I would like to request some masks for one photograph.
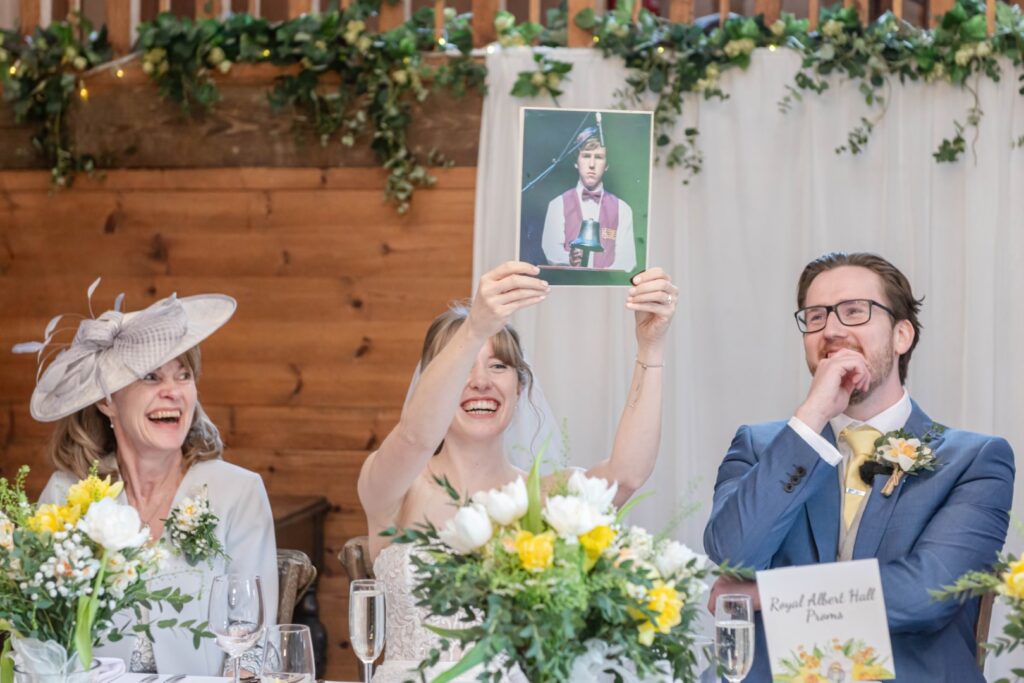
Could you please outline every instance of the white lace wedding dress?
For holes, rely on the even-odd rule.
[[[412,592],[415,568],[410,560],[411,546],[407,544],[394,544],[382,549],[374,563],[374,576],[383,583],[386,595],[386,632],[385,661],[377,669],[373,677],[373,683],[401,683],[405,681],[420,681],[415,669],[436,647],[441,653],[440,662],[425,673],[428,681],[447,670],[461,659],[463,652],[454,642],[448,651],[440,651],[440,637],[421,626],[428,618],[427,612],[416,606]],[[454,616],[446,618],[430,618],[428,623],[445,628],[460,629],[467,624]],[[454,679],[461,683],[475,681],[481,670],[477,668]],[[528,683],[524,676],[517,672],[512,676],[507,676],[503,679],[509,683]]]

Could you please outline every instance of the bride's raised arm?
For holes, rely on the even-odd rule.
[[[621,415],[610,457],[588,470],[587,476],[603,478],[619,484],[614,504],[621,507],[645,482],[653,471],[659,449],[662,418],[662,400],[666,336],[678,300],[678,290],[661,268],[653,268],[637,275],[629,291],[626,306],[636,313],[637,356],[628,399]]]
[[[515,311],[543,300],[549,291],[547,283],[534,277],[540,272],[536,266],[521,262],[508,262],[482,276],[468,316],[453,334],[450,340],[422,370],[422,374],[396,426],[383,441],[378,451],[369,456],[362,467],[358,483],[358,494],[368,518],[387,525],[400,509],[403,499],[444,438],[456,412],[463,389],[478,354],[490,338],[501,330]]]

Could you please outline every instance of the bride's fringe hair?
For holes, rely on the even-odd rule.
[[[539,416],[540,412],[531,399],[534,382],[533,372],[525,358],[518,332],[511,325],[507,324],[490,339],[495,357],[516,371],[520,394],[525,390],[527,399],[531,407]],[[424,339],[420,362],[421,372],[448,343],[468,317],[472,300],[462,300],[451,303],[447,310],[435,318],[429,327]],[[443,442],[434,454],[440,453]]]
[[[48,455],[57,470],[68,472],[79,478],[87,477],[91,467],[96,464],[99,476],[104,477],[111,474],[114,479],[120,479],[116,459],[104,457],[116,453],[117,443],[109,419],[93,404],[58,421],[47,448]],[[187,470],[192,464],[202,461],[222,458],[223,444],[219,431],[206,414],[197,400],[191,426],[183,444],[183,469]],[[201,369],[201,354],[197,345],[177,358],[198,382]]]

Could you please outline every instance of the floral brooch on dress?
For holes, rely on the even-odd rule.
[[[205,484],[197,495],[184,498],[172,510],[165,522],[165,528],[175,552],[182,555],[191,567],[204,560],[212,563],[213,558],[219,556],[229,559],[223,546],[215,534],[219,519],[210,509],[207,486]]]
[[[881,491],[883,496],[889,497],[906,475],[915,475],[922,471],[933,471],[937,463],[934,453],[929,444],[945,431],[946,427],[934,422],[922,436],[916,436],[903,429],[894,430],[884,434],[876,440],[874,454],[861,466],[860,475],[863,481],[869,485],[877,474],[889,474],[889,478]]]

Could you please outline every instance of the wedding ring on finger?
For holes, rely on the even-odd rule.
[[[666,303],[667,305],[671,305],[673,298],[672,294],[669,293],[667,296],[667,300]]]

